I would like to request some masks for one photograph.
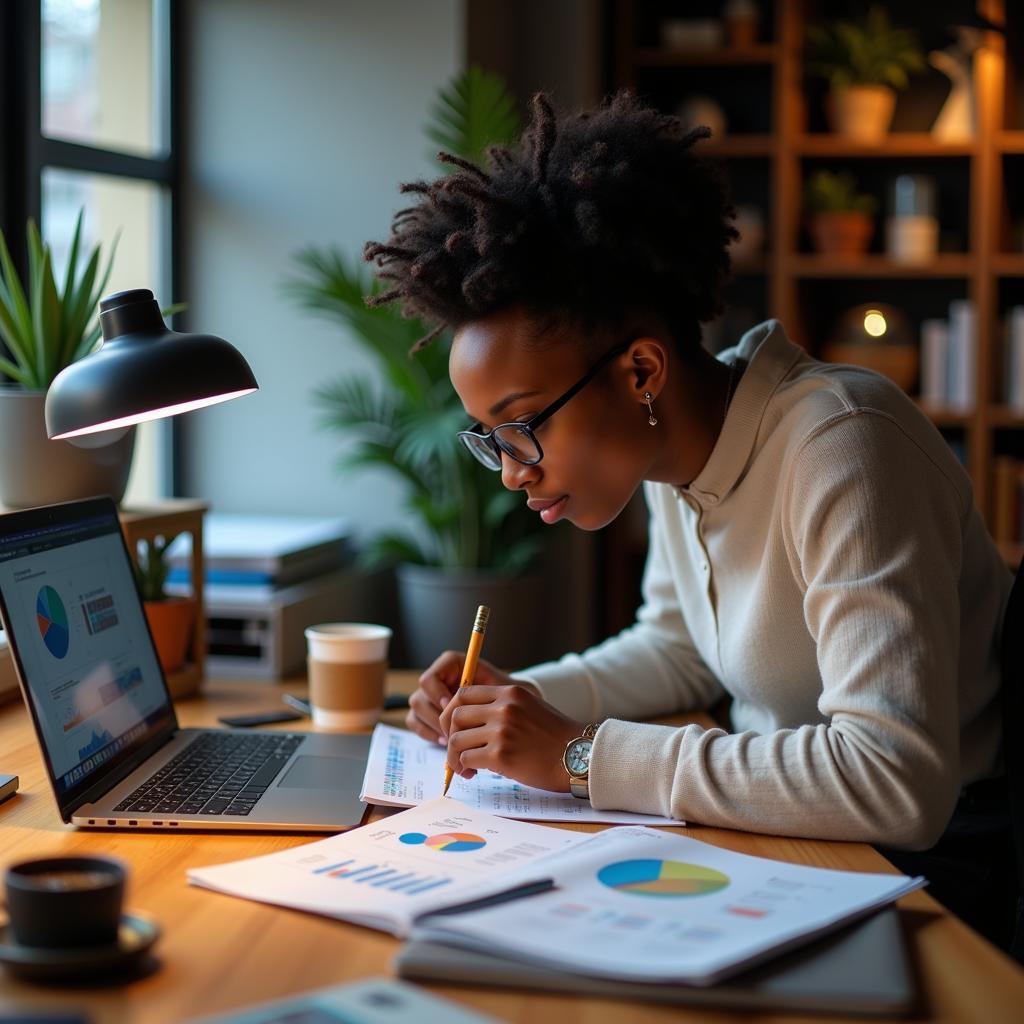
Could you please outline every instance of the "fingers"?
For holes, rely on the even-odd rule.
[[[486,746],[491,732],[485,725],[473,728],[463,729],[450,735],[448,745],[448,752],[447,761],[454,772],[467,778],[472,776],[466,773],[473,766],[466,763],[463,759],[469,752]]]
[[[419,687],[434,705],[440,711],[458,688],[465,659],[465,653],[451,650],[441,654],[419,679]]]
[[[413,702],[410,698],[410,709],[407,713],[405,720],[406,728],[424,740],[444,744],[446,740],[445,736],[440,732],[438,727],[433,727],[419,717],[413,706]]]
[[[509,688],[498,686],[487,686],[478,684],[459,689],[440,715],[438,727],[446,736],[452,732],[451,717],[457,708],[475,705],[483,705],[490,704],[501,697],[504,691]]]

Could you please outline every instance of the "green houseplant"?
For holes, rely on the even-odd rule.
[[[873,4],[860,21],[841,19],[807,28],[806,69],[810,75],[824,77],[830,86],[827,108],[833,130],[861,142],[879,142],[888,131],[895,105],[895,90],[907,89],[910,72],[920,72],[926,69],[925,56],[914,31],[893,26],[886,8]]]
[[[22,507],[106,493],[120,501],[127,484],[135,438],[134,428],[114,436],[95,435],[88,447],[47,439],[44,418],[45,392],[55,376],[68,365],[94,351],[101,334],[95,310],[108,282],[117,240],[103,269],[99,245],[84,255],[81,250],[82,215],[80,211],[72,241],[65,278],[60,286],[55,279],[51,247],[44,243],[33,220],[28,221],[28,281],[22,285],[5,239],[0,231],[0,372],[11,381],[0,387],[0,505]]]
[[[500,639],[489,640],[489,654],[497,660],[529,659],[525,642],[535,623],[511,624],[540,606],[524,574],[539,552],[542,523],[526,509],[522,497],[505,490],[498,474],[488,471],[463,451],[455,435],[466,423],[465,412],[446,375],[450,334],[410,356],[411,345],[429,329],[420,320],[403,318],[394,307],[369,307],[364,300],[381,289],[357,257],[348,257],[336,249],[307,248],[295,255],[298,276],[285,284],[286,292],[304,308],[346,328],[347,335],[374,358],[378,375],[346,373],[316,389],[323,424],[339,433],[348,446],[339,463],[343,473],[374,466],[400,478],[407,488],[408,529],[373,537],[363,554],[364,563],[397,562],[406,638],[413,659],[421,663],[444,647],[461,645],[477,604],[488,602],[520,645],[503,659]],[[480,164],[489,145],[509,143],[517,136],[520,125],[514,102],[499,79],[473,67],[438,92],[425,134],[439,147]],[[442,602],[457,592],[456,609]]]
[[[878,203],[872,195],[859,192],[854,178],[851,174],[820,170],[812,174],[805,185],[803,198],[809,233],[816,249],[820,254],[849,259],[860,257],[866,251],[873,232],[873,216]]]
[[[178,535],[158,537],[140,541],[134,565],[135,576],[161,666],[167,674],[178,670],[185,662],[196,610],[196,599],[192,597],[167,595],[165,586],[170,567],[166,552]]]

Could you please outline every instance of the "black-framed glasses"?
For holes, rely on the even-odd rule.
[[[469,429],[459,432],[457,436],[474,457],[489,470],[500,471],[502,467],[501,457],[502,452],[523,465],[535,465],[542,461],[544,452],[534,433],[538,428],[580,391],[614,358],[627,350],[633,340],[627,340],[617,345],[603,355],[576,383],[539,413],[526,422],[509,422],[497,425],[487,432],[481,432],[479,421]]]

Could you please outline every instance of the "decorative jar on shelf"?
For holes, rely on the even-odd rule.
[[[905,391],[911,391],[918,379],[919,353],[914,330],[908,317],[901,310],[889,305],[878,303],[865,303],[847,310],[842,316],[822,352],[823,358],[829,362],[857,365],[877,372],[889,378]]]

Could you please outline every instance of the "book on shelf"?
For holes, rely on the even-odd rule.
[[[1004,323],[1004,341],[1006,357],[1005,374],[1006,388],[1003,398],[1007,406],[1015,412],[1024,416],[1024,305],[1017,305],[1008,310]]]
[[[930,318],[922,321],[920,332],[921,367],[920,376],[920,398],[926,406],[936,409],[948,409],[963,413],[972,412],[976,403],[976,370],[978,345],[975,307],[973,301],[967,299],[950,301],[948,319]]]

